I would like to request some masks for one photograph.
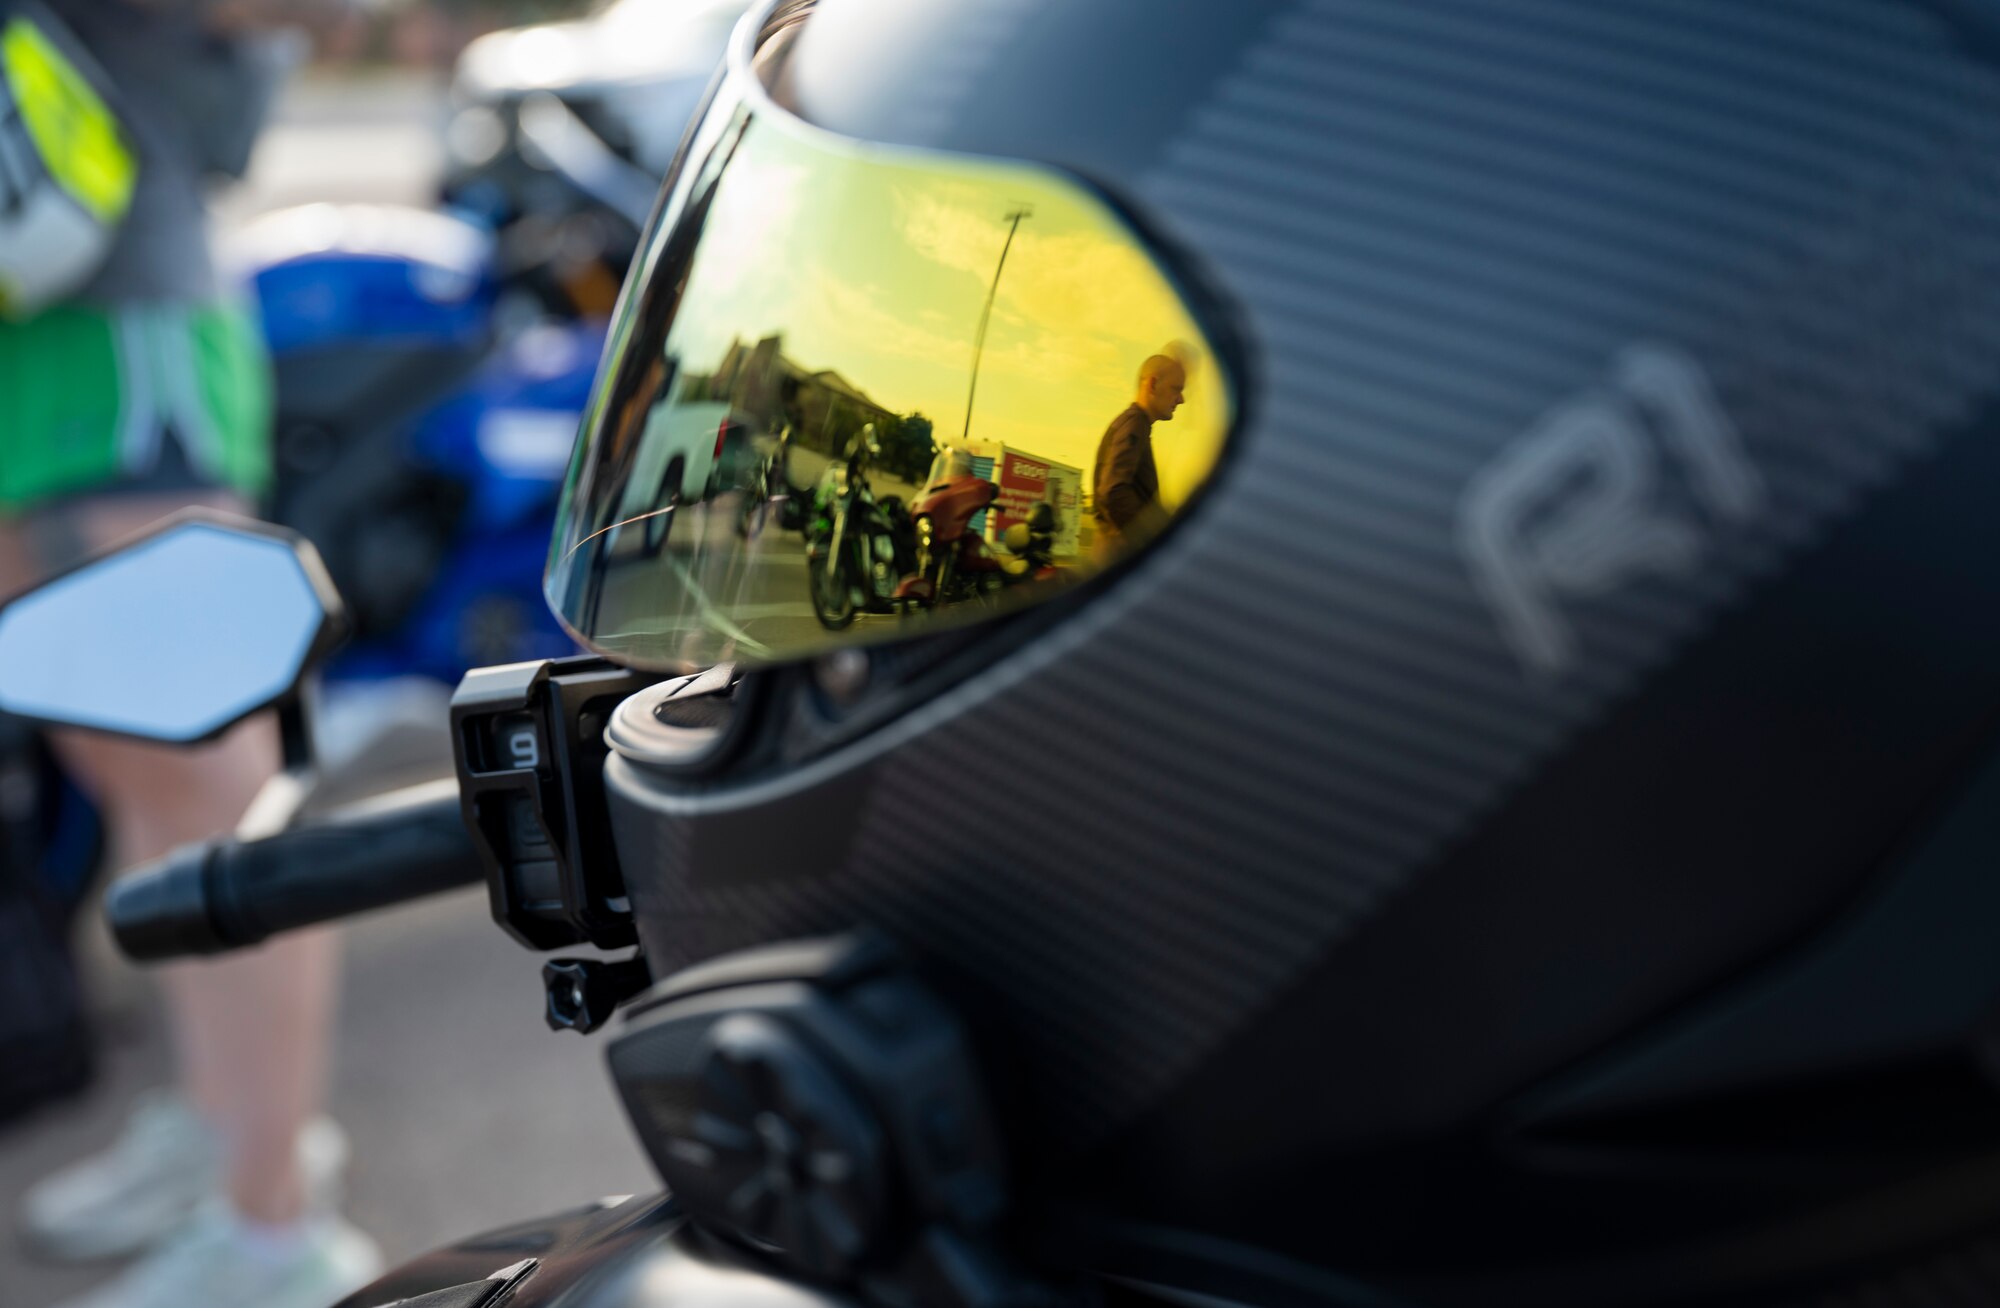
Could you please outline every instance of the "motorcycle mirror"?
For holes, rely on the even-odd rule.
[[[345,634],[344,608],[312,544],[291,531],[206,510],[188,510],[0,605],[0,710],[41,723],[85,728],[165,743],[192,743],[212,738],[253,712],[294,700],[305,675]]]

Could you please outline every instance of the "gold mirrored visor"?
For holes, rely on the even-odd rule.
[[[625,295],[568,475],[545,586],[553,609],[584,643],[627,664],[677,671],[725,661],[780,662],[1001,612],[1050,597],[1152,541],[1214,470],[1232,417],[1231,385],[1209,339],[1137,234],[1097,196],[1058,172],[1019,164],[863,144],[821,132],[770,104],[740,63],[728,76],[691,140]]]

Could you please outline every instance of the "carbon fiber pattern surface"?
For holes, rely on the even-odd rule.
[[[883,734],[852,850],[837,868],[705,866],[689,819],[620,810],[621,843],[650,839],[689,869],[636,890],[661,965],[867,919],[972,980],[1009,1011],[1022,1056],[1045,1071],[1029,1089],[1059,1143],[1080,1148],[1138,1112],[1390,898],[1608,705],[1928,448],[1926,436],[2000,381],[2000,85],[1920,9],[1860,0],[1638,0],[1612,7],[1576,0],[1313,0],[1276,21],[1237,71],[1196,103],[1168,163],[1138,186],[1142,209],[1248,309],[1253,404],[1231,467],[1205,507],[1101,603]],[[1467,522],[1493,469],[1534,463],[1575,408],[1639,415],[1601,445],[1640,462],[1653,544],[1577,528],[1569,553],[1482,559]],[[1647,361],[1665,361],[1742,475],[1727,496],[1644,385]],[[1562,657],[1537,659],[1490,582],[1512,569]],[[1560,516],[1576,477],[1552,473],[1518,509],[1523,523]]]
[[[1902,1271],[1848,1289],[1798,1301],[1790,1308],[1985,1308],[2000,1301],[2000,1238],[1989,1236],[1959,1246]]]
[[[965,91],[985,72],[996,51],[1014,35],[1020,25],[1057,0],[983,0],[970,7],[970,26],[961,39],[930,51],[916,85],[919,93],[905,106],[904,139],[914,143],[935,144],[948,131],[960,111]]]

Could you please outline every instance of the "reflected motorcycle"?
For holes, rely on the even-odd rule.
[[[907,508],[899,495],[876,500],[867,473],[870,462],[880,451],[871,423],[851,440],[844,456],[831,462],[815,489],[811,511],[805,524],[807,576],[814,615],[825,628],[837,631],[850,625],[859,612],[893,613],[900,582],[914,563],[914,542]]]
[[[768,451],[755,459],[746,484],[737,526],[738,534],[748,539],[757,537],[772,520],[772,512],[775,506],[777,526],[785,530],[805,531],[807,526],[806,508],[811,498],[807,490],[792,483],[789,474],[789,452],[795,428],[788,422],[780,426]]]
[[[1044,501],[1034,505],[1025,519],[1007,526],[996,548],[984,536],[985,515],[992,511],[1000,490],[992,481],[972,470],[954,451],[942,451],[934,463],[923,494],[912,510],[916,568],[895,587],[894,598],[905,613],[989,596],[1017,583],[1053,580],[1057,575],[1053,554],[1057,522],[1054,506]]]

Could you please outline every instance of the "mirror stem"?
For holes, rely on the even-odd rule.
[[[312,771],[315,762],[308,700],[317,686],[307,683],[278,705],[277,711],[282,743],[282,767],[287,772],[304,774]]]

